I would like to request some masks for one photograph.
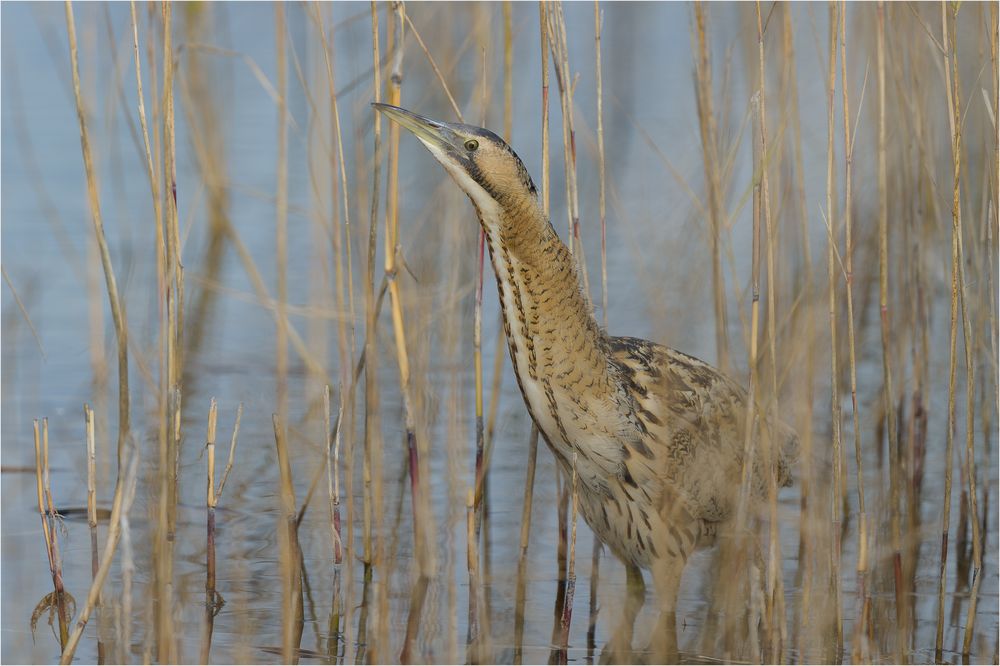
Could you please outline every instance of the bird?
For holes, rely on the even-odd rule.
[[[551,224],[524,163],[505,141],[486,128],[431,119],[397,106],[373,102],[373,108],[417,137],[472,202],[483,230],[495,274],[505,334],[514,372],[529,415],[568,478],[575,471],[580,512],[593,532],[625,565],[627,597],[614,649],[628,650],[634,619],[646,600],[642,570],[649,570],[657,595],[666,654],[676,656],[676,603],[681,576],[689,556],[699,547],[709,545],[736,520],[744,456],[748,395],[743,386],[702,360],[645,339],[611,336],[598,324],[582,285],[576,261]],[[776,419],[761,424],[772,435],[777,455],[769,457],[779,485],[790,486],[798,445],[794,429]],[[753,499],[765,496],[769,471],[756,459],[750,479]]]

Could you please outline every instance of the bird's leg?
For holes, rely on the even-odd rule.
[[[676,602],[682,573],[688,553],[683,551],[675,556],[667,554],[653,565],[653,580],[657,592],[660,614],[657,624],[651,636],[648,649],[650,653],[650,663],[676,663],[678,656],[676,628]]]
[[[696,548],[701,532],[701,525],[682,505],[676,504],[667,511],[664,517],[668,529],[663,540],[663,549],[658,560],[653,563],[652,573],[660,610],[660,617],[650,641],[649,649],[651,653],[652,663],[672,663],[678,660],[678,650],[676,630],[676,603],[683,570],[689,556]]]
[[[622,615],[601,655],[601,663],[625,663],[630,661],[632,639],[635,621],[645,601],[645,585],[640,568],[631,563],[625,563],[627,593]]]

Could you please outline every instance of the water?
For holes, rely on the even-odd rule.
[[[219,399],[221,460],[238,403],[245,407],[234,469],[218,511],[218,589],[226,602],[215,621],[212,661],[278,661],[281,642],[278,475],[270,415],[276,410],[274,323],[231,245],[214,267],[206,262],[211,221],[195,146],[199,141],[183,68],[198,66],[211,85],[228,215],[272,296],[277,292],[274,247],[277,110],[254,68],[272,84],[276,81],[273,7],[253,4],[176,7],[175,38],[179,61],[177,188],[189,306],[214,295],[201,325],[202,341],[187,358],[174,581],[180,659],[198,659],[204,585],[204,429],[210,396]],[[63,510],[86,505],[83,402],[96,406],[98,422],[98,503],[109,508],[113,483],[117,385],[95,379],[95,362],[114,370],[114,335],[92,241],[62,6],[3,4],[2,264],[39,337],[36,342],[7,285],[2,295],[2,662],[46,662],[58,659],[58,645],[42,618],[34,638],[28,627],[33,608],[51,588],[35,505],[31,419],[49,417],[54,502]],[[713,362],[715,357],[706,227],[686,187],[705,196],[689,37],[691,8],[683,4],[609,4],[604,8],[604,100],[608,174],[609,331],[652,338]],[[474,434],[471,350],[475,225],[472,209],[415,140],[403,136],[400,149],[401,243],[414,280],[404,275],[415,383],[429,458],[438,576],[430,588],[418,649],[429,660],[465,659],[467,594],[464,497],[473,479]],[[92,4],[75,6],[84,90],[98,169],[104,221],[132,332],[133,438],[143,464],[132,517],[136,566],[128,659],[137,662],[153,648],[151,547],[155,512],[157,299],[152,206],[140,148],[128,6]],[[325,103],[326,80],[314,24],[302,6],[288,6],[288,37],[308,85],[304,87],[289,63],[289,299],[293,325],[333,379],[339,376],[329,232],[316,224],[329,216],[331,175],[320,166],[331,143],[327,126],[310,124],[312,104]],[[505,359],[490,477],[489,595],[495,659],[512,660],[518,547],[529,421]],[[948,246],[942,243],[931,272],[933,318],[928,453],[918,543],[913,661],[933,661],[947,368]],[[371,141],[369,5],[346,3],[324,9],[336,25],[334,58],[350,180],[356,293],[359,308],[368,219]],[[486,125],[502,127],[502,24],[499,6],[411,5],[409,10],[470,122],[479,122],[482,65],[476,25],[482,21],[491,93]],[[402,409],[389,316],[383,314],[379,344],[387,542],[391,547],[388,660],[396,658],[405,631],[413,547],[403,450]],[[826,33],[824,10],[798,5],[793,8],[803,140],[804,178],[814,262],[823,266],[826,234],[821,216],[825,183],[825,115],[821,58],[810,44]],[[523,660],[548,660],[557,585],[555,461],[542,446],[538,456],[528,571]],[[571,68],[580,75],[575,94],[582,229],[595,301],[600,301],[592,5],[566,5]],[[513,145],[538,183],[541,175],[537,6],[514,4]],[[717,92],[724,79],[733,112],[724,137],[735,138],[749,106],[756,44],[744,39],[750,9],[718,4],[709,9]],[[334,589],[329,530],[322,485],[299,531],[309,583],[302,648],[325,656]],[[746,373],[739,310],[748,311],[751,155],[748,129],[733,167],[731,261],[726,266],[731,340],[739,372]],[[320,384],[292,352],[288,420],[297,498],[301,502],[321,458]],[[972,660],[995,660],[997,628],[997,469],[992,462],[978,476],[990,488],[990,524]],[[873,440],[882,383],[875,302],[861,344],[860,382],[869,498],[889,476],[876,467]],[[686,573],[678,607],[680,648],[687,659],[718,659],[698,649],[713,559],[700,552]],[[449,119],[453,116],[416,41],[407,37],[403,104],[423,114]],[[592,536],[581,522],[577,545],[577,587],[567,659],[589,661],[586,638]],[[90,581],[87,521],[68,518],[60,535],[66,586],[81,606]],[[802,592],[796,584],[798,488],[781,493],[783,572],[791,617]],[[597,647],[606,642],[625,591],[622,567],[606,554],[601,561]],[[553,78],[552,220],[563,236],[566,227],[557,89]],[[816,342],[816,447],[828,443],[828,342]],[[946,588],[961,612],[947,626],[944,660],[958,661],[966,611],[951,564]],[[484,368],[491,383],[498,300],[488,278],[484,298]],[[848,536],[843,557],[846,620],[853,622],[855,536]],[[859,160],[858,200],[873,211],[872,163]],[[97,623],[91,620],[76,656],[81,662],[96,660]],[[653,593],[635,633],[644,642],[655,620]],[[363,569],[354,563],[343,568],[359,604]],[[103,635],[117,636],[114,601],[105,614]],[[117,600],[123,578],[116,563],[107,586]],[[827,326],[823,301],[814,305],[817,330]],[[150,36],[145,8],[139,8],[141,41]],[[143,60],[148,112],[152,113],[148,61]],[[860,89],[864,64],[853,62],[851,75]],[[354,484],[360,534],[361,476]],[[853,503],[853,453],[848,453],[849,491]],[[864,114],[861,132],[872,132],[873,120]]]

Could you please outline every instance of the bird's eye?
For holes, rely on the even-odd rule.
[[[473,139],[465,141],[464,145],[465,149],[470,152],[474,152],[478,149],[479,145],[478,141]]]

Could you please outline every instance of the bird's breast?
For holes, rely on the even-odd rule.
[[[496,274],[507,339],[515,375],[531,416],[560,462],[569,468],[575,467],[582,481],[595,490],[603,493],[610,477],[621,474],[622,446],[618,437],[622,422],[618,405],[609,391],[605,365],[588,336],[592,330],[579,310],[566,305],[578,293],[576,284],[562,284],[519,260],[497,238],[489,238],[490,253]]]

